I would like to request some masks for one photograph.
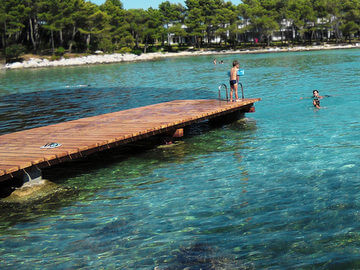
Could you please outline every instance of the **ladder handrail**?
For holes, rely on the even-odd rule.
[[[237,83],[241,85],[242,99],[244,99],[244,91],[243,86],[241,82],[239,82]]]
[[[226,84],[222,83],[224,84],[220,84],[218,88],[219,89],[218,93],[219,97],[219,100],[221,100],[221,88],[224,87],[226,91],[226,101],[229,101],[228,93],[228,89]]]
[[[219,100],[221,100],[221,88],[223,88],[224,87],[226,91],[226,101],[229,101],[228,89],[226,84],[222,83],[224,84],[220,84],[218,88],[219,89],[218,93],[219,97]],[[242,99],[246,98],[244,96],[244,91],[243,84],[240,82],[237,83],[240,84],[241,88],[242,95]]]

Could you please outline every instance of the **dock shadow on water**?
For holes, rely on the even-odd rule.
[[[150,188],[154,184],[169,180],[164,177],[148,179],[145,182],[140,178],[151,174],[157,168],[166,166],[170,164],[184,164],[189,163],[211,153],[229,151],[240,151],[247,148],[246,143],[253,138],[256,128],[256,121],[244,117],[236,121],[222,125],[213,125],[206,121],[194,124],[186,128],[186,136],[169,145],[163,145],[163,136],[157,136],[125,145],[117,148],[97,153],[81,159],[44,169],[43,174],[44,182],[25,186],[12,192],[4,191],[0,200],[0,221],[3,231],[7,226],[56,213],[57,209],[74,204],[78,201],[90,200],[103,190],[120,189],[126,194],[129,190],[145,189]],[[130,198],[125,194],[121,199],[125,200]],[[3,192],[6,186],[2,185]],[[229,140],[224,139],[233,137]]]

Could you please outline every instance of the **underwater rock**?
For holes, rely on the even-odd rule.
[[[238,119],[240,120],[235,121],[229,125],[230,129],[235,130],[252,131],[257,129],[256,121],[254,119],[243,117],[245,118]]]
[[[174,142],[162,144],[162,145],[157,146],[158,149],[171,148],[173,147],[184,143],[183,141],[174,141]]]
[[[37,180],[29,181],[19,188],[15,189],[9,196],[0,200],[0,203],[5,204],[17,204],[30,203],[41,200],[59,192],[68,192],[70,189],[61,187],[54,183],[48,180],[40,179],[42,180]]]
[[[254,263],[244,263],[244,261],[238,259],[231,255],[225,257],[217,255],[222,253],[217,247],[215,248],[205,243],[194,243],[190,246],[186,247],[180,247],[178,251],[175,252],[174,257],[170,265],[163,268],[162,266],[157,266],[157,269],[167,270],[168,269],[184,269],[188,270],[203,269],[245,269],[243,270],[255,269]]]

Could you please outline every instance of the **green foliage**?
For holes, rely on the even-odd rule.
[[[165,1],[159,5],[159,9],[162,16],[163,21],[167,24],[175,21],[178,22],[182,21],[183,20],[185,8],[180,4],[172,4],[168,1]]]
[[[55,55],[58,56],[63,56],[65,53],[65,49],[62,47],[60,47],[55,50]]]
[[[171,46],[171,51],[174,52],[178,52],[179,51],[179,47],[177,46]]]
[[[181,23],[177,23],[175,24],[171,27],[169,28],[169,32],[175,35],[176,36],[181,37],[185,37],[187,34],[186,30],[183,28]]]
[[[147,52],[152,53],[159,52],[161,49],[154,46],[153,46],[149,48],[148,48]]]
[[[131,34],[127,34],[127,35],[122,37],[120,40],[119,45],[122,47],[128,47],[133,48],[135,44],[135,40],[134,38]]]
[[[18,60],[21,55],[25,53],[25,48],[23,45],[17,44],[12,44],[14,45],[7,46],[5,50],[5,54],[6,62],[10,62],[16,60]]]
[[[114,52],[115,48],[114,44],[112,43],[110,38],[108,37],[104,37],[99,41],[98,48],[99,49],[107,53]]]
[[[60,60],[61,58],[61,56],[59,55],[52,55],[50,59],[52,61]]]
[[[144,25],[145,28],[144,35],[146,47],[148,43],[153,44],[156,40],[161,38],[161,35],[163,26],[161,18],[161,14],[159,10],[154,10],[156,9],[149,8],[146,13],[147,19],[145,24]]]
[[[353,21],[350,21],[342,25],[341,29],[344,35],[349,38],[350,43],[351,41],[351,36],[355,33],[359,31],[360,29],[359,25]]]
[[[142,50],[138,49],[134,49],[133,51],[132,49],[132,53],[139,56],[142,54]]]
[[[128,47],[124,47],[122,48],[116,52],[120,53],[125,54],[133,52],[132,51],[132,49]]]

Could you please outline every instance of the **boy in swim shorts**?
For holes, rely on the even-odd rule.
[[[233,100],[233,91],[235,91],[235,101],[239,100],[238,99],[238,78],[239,62],[236,60],[233,61],[233,66],[230,71],[230,102],[234,101]]]

